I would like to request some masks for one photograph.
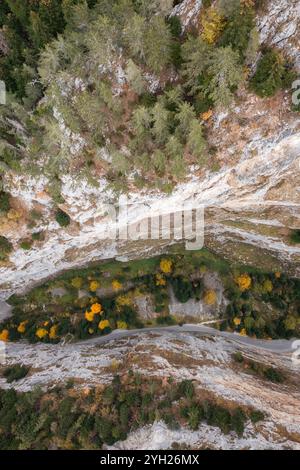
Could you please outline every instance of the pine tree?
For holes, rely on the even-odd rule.
[[[147,18],[159,13],[165,16],[169,15],[171,13],[173,6],[173,0],[151,0],[153,1],[145,0],[135,0],[135,3],[137,3],[140,13]]]
[[[165,22],[164,18],[160,16],[154,16],[151,20],[147,27],[144,37],[145,55],[145,60],[148,67],[156,73],[159,73],[166,65],[170,63],[171,57],[171,50],[172,36],[170,32],[169,28]]]
[[[145,81],[143,78],[140,68],[130,59],[127,63],[126,70],[126,78],[134,92],[140,95],[145,91],[145,85],[146,87]]]
[[[25,30],[28,23],[28,2],[27,2],[23,0],[5,0],[8,5],[10,9],[21,24]]]
[[[176,130],[181,138],[185,138],[188,135],[191,124],[191,123],[196,117],[195,112],[192,106],[187,102],[183,102],[179,107],[178,113],[176,115],[176,119],[179,123]]]
[[[154,166],[155,170],[156,170],[160,173],[164,173],[166,169],[167,160],[165,154],[165,153],[158,149],[153,154],[151,159],[152,163]]]
[[[68,27],[70,30],[83,31],[87,29],[89,24],[90,18],[90,11],[87,2],[84,0],[79,3],[74,5],[74,0],[63,0],[63,10],[64,16],[67,22]]]
[[[124,175],[129,171],[130,167],[130,164],[128,158],[122,153],[119,151],[115,150],[111,152],[112,158],[112,166],[116,172],[121,173],[119,174]]]
[[[216,106],[225,108],[229,106],[233,99],[233,89],[239,86],[243,78],[243,68],[240,62],[239,52],[233,51],[229,45],[228,47],[215,49],[212,54],[209,67],[208,67],[207,72],[212,78],[208,84],[206,92],[208,94],[209,98],[213,100]]]
[[[38,49],[38,48],[42,47],[45,42],[46,44],[47,38],[47,33],[45,30],[45,26],[41,20],[39,15],[37,12],[31,11],[30,14],[30,23],[29,27],[31,39],[34,45],[34,47]]]
[[[238,10],[240,9],[241,4],[241,0],[218,0],[217,5],[217,9],[220,14],[228,18]]]
[[[153,122],[152,133],[155,139],[158,144],[164,144],[167,140],[169,135],[170,119],[170,112],[158,101],[153,108],[152,114],[153,118]]]
[[[190,128],[187,142],[190,150],[191,151],[193,155],[197,157],[199,163],[203,163],[205,158],[206,143],[204,138],[201,124],[197,119],[193,119],[190,124]]]
[[[132,17],[128,18],[128,22],[124,29],[124,38],[128,48],[133,58],[137,58],[141,60],[145,59],[145,49],[144,38],[146,27],[146,23],[145,18],[135,13]]]
[[[184,148],[176,136],[171,136],[169,140],[166,145],[166,152],[169,157],[171,169],[171,173],[177,178],[183,177],[185,173],[185,163],[183,157],[184,152]]]
[[[143,106],[138,106],[134,111],[132,115],[132,120],[131,120],[133,128],[135,132],[138,136],[143,137],[149,133],[150,128],[152,121],[152,117],[150,112],[149,109]]]
[[[119,39],[118,28],[112,19],[106,16],[98,16],[96,20],[91,24],[87,32],[83,35],[84,45],[89,49],[89,57],[92,63],[96,65],[97,69],[101,64],[105,70],[110,67],[114,59],[117,58],[116,47]]]
[[[247,49],[251,32],[255,25],[255,15],[253,9],[242,9],[241,7],[236,10],[233,13],[228,19],[226,25],[222,34],[218,42],[218,45],[223,47],[227,46],[231,46],[233,50],[239,51],[241,57],[241,61],[244,61],[245,53]]]
[[[259,50],[260,44],[260,36],[257,27],[254,27],[251,31],[250,33],[248,45],[245,54],[245,61],[248,65],[252,64],[255,60],[257,56]]]
[[[57,73],[67,59],[67,49],[65,41],[63,37],[59,36],[57,39],[48,44],[44,50],[41,54],[38,70],[40,76],[43,84],[46,85],[56,78]]]
[[[185,80],[186,85],[190,90],[190,94],[194,94],[198,92],[201,87],[199,83],[199,77],[203,74],[206,69],[209,62],[210,55],[211,51],[211,47],[198,36],[197,38],[191,37],[183,44],[183,56],[185,63],[183,69],[183,76]]]
[[[183,102],[183,90],[181,85],[176,85],[176,86],[166,91],[162,97],[165,106],[169,111],[174,112],[178,112],[179,107]]]

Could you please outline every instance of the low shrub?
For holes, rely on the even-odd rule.
[[[288,87],[294,78],[293,71],[285,61],[280,53],[273,49],[266,49],[263,54],[257,65],[256,72],[250,81],[250,87],[259,97],[271,97],[282,88]]]
[[[156,318],[156,323],[159,325],[174,325],[176,324],[176,320],[172,317],[169,315],[161,315]]]
[[[10,210],[10,205],[9,198],[10,198],[9,194],[3,191],[0,191],[0,214],[3,213],[5,214],[6,213]]]
[[[290,240],[291,242],[296,244],[300,244],[300,229],[298,230],[293,230],[290,235]]]
[[[9,253],[12,251],[13,247],[11,243],[6,237],[2,236],[0,236],[0,260],[6,260]]]
[[[278,370],[271,367],[270,367],[263,371],[263,373],[264,377],[268,380],[275,383],[283,383],[285,379],[284,375]]]
[[[264,420],[265,415],[264,414],[264,413],[258,410],[253,410],[250,414],[250,419],[254,424],[260,421]]]
[[[168,18],[167,22],[170,28],[170,30],[173,36],[177,38],[179,37],[182,31],[182,27],[180,18],[177,16],[172,16]]]
[[[31,236],[33,241],[40,241],[44,239],[44,235],[43,231],[38,231],[40,232],[33,232]]]
[[[69,215],[60,209],[56,210],[55,219],[57,222],[61,227],[65,227],[69,225],[71,221]]]
[[[19,380],[25,377],[28,373],[30,369],[30,368],[20,365],[21,364],[16,364],[16,365],[9,367],[4,370],[3,375],[6,379],[8,383]]]
[[[30,250],[32,245],[32,241],[30,240],[24,240],[20,242],[20,248],[22,248],[24,250]]]

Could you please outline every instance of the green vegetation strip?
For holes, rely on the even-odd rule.
[[[95,264],[91,267],[67,271],[60,276],[34,289],[25,296],[12,296],[9,301],[13,307],[13,315],[0,324],[0,340],[7,341],[27,340],[34,343],[39,341],[57,343],[66,337],[76,340],[85,339],[109,333],[115,329],[141,328],[145,326],[174,324],[182,322],[182,318],[171,316],[169,312],[170,289],[171,287],[178,302],[185,303],[190,299],[203,303],[214,313],[217,300],[217,292],[207,288],[204,281],[206,274],[215,273],[222,283],[227,305],[215,318],[220,320],[215,326],[220,329],[260,338],[287,338],[300,335],[300,280],[288,278],[283,272],[263,272],[250,267],[231,265],[221,258],[204,249],[197,252],[187,252],[178,247],[174,254],[173,247],[167,255],[124,263],[113,261]],[[154,310],[151,319],[144,319],[139,314],[137,303],[139,297],[150,299]]]

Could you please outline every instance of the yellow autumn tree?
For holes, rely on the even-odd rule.
[[[89,334],[92,334],[90,335],[94,334],[94,329],[90,328],[88,330]]]
[[[90,282],[89,289],[92,292],[96,292],[96,290],[100,287],[100,283],[98,281],[94,280]]]
[[[298,319],[292,315],[288,315],[284,321],[285,328],[288,330],[295,330],[297,326],[299,323]]]
[[[166,280],[163,276],[163,275],[159,273],[157,274],[156,275],[156,285],[159,286],[165,286],[166,284]]]
[[[202,120],[207,121],[213,116],[213,112],[211,109],[201,114],[201,116],[200,116]]]
[[[216,292],[213,290],[207,290],[204,295],[204,302],[208,305],[214,305],[216,303],[217,297]]]
[[[36,336],[40,339],[41,339],[45,338],[48,334],[48,331],[47,330],[43,328],[39,328],[36,332]]]
[[[273,288],[273,284],[272,284],[271,280],[268,279],[264,281],[263,286],[263,290],[265,293],[269,293],[272,292]]]
[[[224,19],[218,12],[215,8],[211,7],[212,8],[207,9],[203,15],[201,20],[202,30],[202,36],[203,40],[209,44],[214,44],[220,35],[223,29],[224,29],[225,23]]]
[[[50,339],[56,339],[57,335],[57,331],[58,327],[57,325],[53,325],[50,329],[49,336]]]
[[[116,303],[118,307],[126,306],[130,306],[132,302],[131,297],[128,295],[121,295],[116,298]]]
[[[1,331],[0,336],[0,341],[7,342],[9,339],[9,331],[6,329],[5,329]]]
[[[239,334],[242,336],[247,336],[246,330],[244,327],[240,332]]]
[[[100,330],[104,330],[106,328],[110,327],[110,323],[109,320],[105,319],[106,320],[101,320],[99,323],[98,327]]]
[[[239,326],[241,323],[241,319],[237,317],[236,316],[233,320],[233,322],[235,326]]]
[[[237,277],[236,278],[235,280],[240,290],[243,291],[248,290],[251,286],[252,281],[250,276],[246,273],[244,273]]]
[[[95,303],[91,305],[91,311],[93,314],[97,314],[102,312],[102,308],[101,304],[97,303]]]
[[[114,290],[118,290],[122,288],[122,286],[121,282],[117,280],[113,280],[112,283],[112,287]]]
[[[86,311],[85,314],[85,319],[89,322],[93,322],[94,320],[94,318],[95,314],[91,311]]]
[[[26,329],[26,326],[28,322],[28,320],[21,322],[18,327],[17,330],[20,334],[21,334],[25,333]]]
[[[163,258],[160,262],[160,269],[163,273],[167,274],[171,273],[172,269],[172,265],[173,265],[172,261],[169,259]]]
[[[81,278],[79,277],[75,277],[77,278],[72,279],[71,284],[74,288],[79,289],[82,287],[83,282]]]
[[[127,329],[127,323],[124,321],[117,321],[117,328],[120,329]]]

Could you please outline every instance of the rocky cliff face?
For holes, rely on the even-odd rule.
[[[235,105],[228,113],[215,115],[205,124],[209,128],[210,144],[215,150],[216,171],[204,173],[191,167],[189,177],[169,195],[151,191],[132,190],[129,196],[130,207],[128,217],[129,226],[134,226],[146,218],[176,212],[182,203],[189,203],[191,207],[205,206],[205,244],[210,248],[238,261],[257,264],[272,269],[286,269],[296,276],[300,275],[300,246],[289,243],[289,231],[299,227],[300,182],[300,115],[291,111],[291,94],[281,92],[273,98],[261,100],[242,89]],[[150,254],[173,242],[169,240],[158,240],[134,242],[110,239],[108,233],[113,224],[107,212],[106,204],[114,200],[104,179],[100,180],[97,188],[86,181],[75,181],[68,177],[64,178],[62,194],[66,202],[60,206],[70,215],[73,223],[64,230],[54,221],[52,201],[47,191],[47,182],[45,178],[18,177],[7,173],[4,183],[13,196],[16,216],[9,220],[2,218],[0,222],[0,232],[12,241],[15,249],[8,262],[0,265],[0,295],[3,300],[14,292],[26,289],[45,278],[67,268],[87,263],[93,260],[115,257],[138,257]],[[267,2],[258,19],[261,41],[283,48],[285,53],[298,60],[299,40],[299,2],[279,0],[275,2]],[[43,217],[35,229],[45,231],[45,240],[36,243],[30,251],[21,250],[18,245],[21,238],[26,238],[29,232],[27,226],[29,211],[34,208],[42,211]],[[175,13],[180,15],[185,27],[197,23],[202,1],[186,0],[175,8]],[[119,221],[121,227],[128,222],[122,216]]]
[[[175,332],[144,332],[132,337],[117,339],[106,344],[93,340],[81,344],[51,345],[43,345],[7,344],[7,364],[21,363],[31,367],[29,376],[8,386],[5,379],[0,378],[1,389],[12,386],[21,391],[27,391],[35,386],[48,387],[55,385],[63,385],[69,379],[73,379],[78,387],[99,386],[110,383],[115,373],[127,374],[130,369],[143,375],[161,378],[166,381],[170,376],[176,381],[187,379],[193,381],[200,397],[206,397],[228,407],[232,405],[249,406],[265,412],[265,419],[254,425],[248,422],[243,437],[239,439],[235,433],[224,435],[217,428],[203,424],[196,432],[186,429],[170,430],[161,422],[132,433],[126,441],[115,444],[116,449],[169,449],[173,442],[194,448],[240,449],[278,449],[291,448],[300,449],[300,421],[299,366],[292,361],[291,353],[276,353],[248,345],[226,337],[196,336],[179,330]],[[285,374],[284,384],[276,384],[250,373],[246,367],[235,362],[232,355],[238,351],[246,358],[267,366],[279,369]]]

